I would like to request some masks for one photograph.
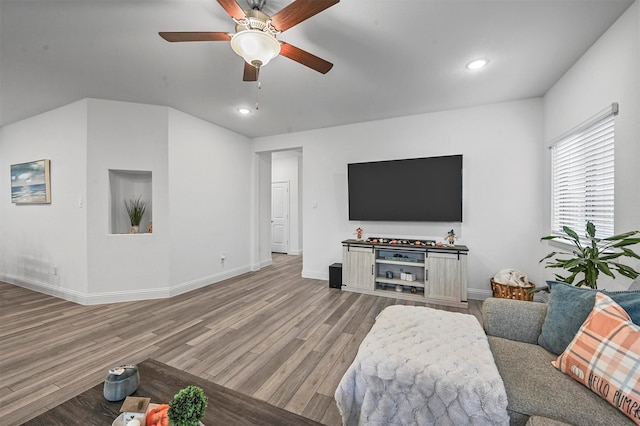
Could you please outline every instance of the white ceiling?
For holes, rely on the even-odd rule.
[[[86,97],[166,105],[251,137],[277,134],[532,97],[542,96],[634,1],[630,0],[345,0],[281,34],[279,38],[335,64],[326,76],[281,56],[266,65],[260,72],[261,89],[254,83],[242,82],[243,63],[226,42],[169,43],[158,37],[158,31],[234,31],[234,23],[215,0],[0,0],[0,125],[11,123]],[[472,73],[464,65],[478,56],[490,59],[488,67]],[[268,0],[264,11],[272,15],[292,0]],[[236,108],[246,106],[254,110],[247,116],[239,116]],[[246,0],[238,0],[244,9]],[[259,98],[259,110],[253,109]]]

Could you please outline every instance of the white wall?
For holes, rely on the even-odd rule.
[[[87,172],[86,155],[86,101],[79,101],[58,109],[0,128],[0,265],[0,279],[61,297],[75,300],[87,292],[87,224],[84,204],[80,207],[79,200],[86,200],[86,178]],[[18,205],[11,203],[10,182],[10,165],[41,159],[51,159],[51,204],[33,205]]]
[[[207,122],[175,110],[170,110],[169,147],[169,172],[171,277],[170,281],[175,294],[177,289],[186,290],[224,279],[250,270],[251,172],[251,161],[252,155],[248,138]],[[225,261],[221,261],[221,254],[225,254]]]
[[[372,235],[443,239],[449,229],[454,228],[461,238],[458,243],[469,246],[469,297],[483,297],[489,295],[489,279],[499,268],[512,267],[528,272],[532,281],[539,281],[540,238],[542,230],[542,149],[542,99],[527,100],[378,121],[255,139],[253,143],[254,152],[262,152],[303,146],[303,234],[304,244],[303,277],[327,279],[329,264],[341,261],[341,241],[352,237],[356,227],[361,226],[366,235]],[[434,156],[464,154],[464,178],[463,223],[405,223],[348,221],[346,164],[356,162]],[[381,200],[393,202],[393,194],[381,194]]]
[[[302,254],[301,225],[301,215],[300,217],[301,205],[299,178],[302,161],[302,152],[299,150],[289,150],[285,151],[275,152],[272,155],[272,182],[289,182],[289,247],[287,255],[298,255]]]
[[[169,296],[209,284],[251,269],[251,258],[252,176],[250,172],[253,159],[248,138],[166,107],[92,99],[88,99],[3,127],[0,131],[0,176],[9,176],[9,165],[44,158],[51,159],[52,181],[52,204],[46,205],[18,206],[10,203],[10,184],[0,186],[0,279],[81,303],[91,304]],[[111,200],[109,169],[146,171],[152,173],[153,234],[111,234],[112,202],[122,206],[122,200]],[[225,263],[220,262],[220,253],[226,253]]]
[[[545,144],[566,132],[614,102],[619,102],[620,111],[615,120],[615,233],[640,230],[640,5],[637,0],[557,83],[544,97],[544,138]],[[545,174],[544,217],[545,234],[550,231],[550,186],[548,177],[550,168],[549,154],[545,150],[544,165]],[[613,290],[627,289],[631,282],[622,276],[614,280],[603,278],[598,279],[598,287]],[[639,270],[640,262],[625,257],[624,262]],[[550,280],[553,276],[554,270],[547,270],[544,275]]]
[[[170,266],[169,247],[168,152],[168,108],[164,107],[123,102],[88,99],[87,172],[88,274],[88,293],[86,303],[92,304],[115,301],[165,297],[169,295],[169,274]],[[109,169],[115,170],[148,171],[152,172],[153,214],[154,232],[150,234],[112,234],[110,227],[111,202],[123,207],[123,200],[110,200]]]

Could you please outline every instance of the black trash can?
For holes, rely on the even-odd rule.
[[[335,263],[329,266],[329,287],[334,288],[341,289],[342,285],[342,263]]]

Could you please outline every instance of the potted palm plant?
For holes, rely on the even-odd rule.
[[[564,225],[563,230],[566,235],[551,235],[540,238],[542,240],[557,240],[566,241],[575,247],[571,252],[555,251],[550,253],[538,262],[554,258],[546,263],[545,268],[562,268],[571,273],[565,277],[555,273],[556,280],[580,287],[584,285],[591,288],[597,289],[597,280],[600,272],[615,279],[614,271],[623,276],[633,279],[637,278],[639,273],[631,267],[617,261],[621,257],[640,258],[629,246],[640,243],[640,238],[635,237],[640,231],[632,231],[605,238],[595,238],[596,228],[592,222],[588,221],[586,225],[586,234],[582,240],[575,231]],[[576,282],[576,278],[583,273],[583,278]]]
[[[124,200],[125,208],[130,219],[131,229],[130,233],[138,233],[140,223],[145,213],[146,209],[146,202],[141,200],[142,194],[136,199]]]

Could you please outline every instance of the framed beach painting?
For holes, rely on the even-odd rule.
[[[46,204],[51,202],[50,173],[50,159],[41,160],[18,164],[11,165],[11,198],[13,203],[20,204]]]

